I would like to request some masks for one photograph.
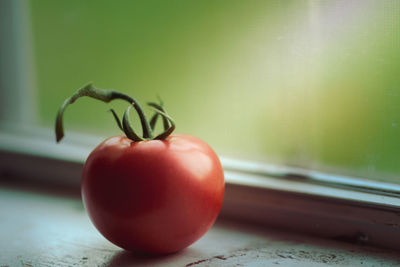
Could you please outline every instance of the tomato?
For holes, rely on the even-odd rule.
[[[91,152],[84,165],[82,176],[81,188],[84,205],[94,225],[105,238],[116,245],[130,251],[152,254],[163,254],[175,252],[188,246],[204,235],[214,223],[222,206],[225,186],[223,170],[217,155],[205,142],[193,136],[182,134],[171,134],[175,127],[174,121],[165,111],[161,104],[149,103],[150,107],[156,112],[150,122],[148,122],[139,104],[133,98],[118,92],[98,89],[88,84],[64,102],[57,115],[56,126],[57,142],[63,138],[62,116],[67,105],[71,104],[80,96],[89,96],[107,102],[117,98],[127,100],[131,104],[126,110],[121,124],[116,113],[112,110],[119,127],[125,134],[106,139]],[[134,106],[141,120],[143,131],[143,138],[136,134],[129,122],[129,109]],[[164,121],[164,132],[158,135],[153,134],[158,115]]]
[[[167,139],[135,142],[124,136],[111,137],[99,145],[89,156],[84,167],[82,179],[82,194],[85,206],[91,219],[98,230],[111,242],[127,250],[158,254],[175,252],[190,245],[202,236],[213,224],[221,208],[224,194],[224,180],[222,168],[217,156],[207,144],[199,139],[188,135],[170,135]]]

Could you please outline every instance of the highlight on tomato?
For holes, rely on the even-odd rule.
[[[82,200],[91,220],[100,233],[111,242],[126,250],[142,253],[155,254],[163,254],[175,252],[187,247],[204,235],[211,227],[219,214],[223,200],[225,186],[223,170],[218,157],[209,145],[196,137],[184,134],[173,134],[175,123],[165,110],[162,103],[151,102],[146,104],[154,113],[149,121],[140,104],[133,98],[123,93],[112,90],[101,90],[89,84],[80,89],[63,103],[58,112],[56,120],[56,141],[60,142],[64,135],[63,126],[63,116],[65,109],[79,98],[87,96],[107,103],[115,99],[126,100],[129,104],[121,120],[113,109],[110,110],[123,134],[106,139],[91,152],[84,165],[81,184]],[[140,119],[142,130],[142,136],[135,132],[130,120],[130,112],[133,106]],[[160,133],[155,133],[157,121],[162,121],[164,130]]]

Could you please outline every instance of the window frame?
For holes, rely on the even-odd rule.
[[[33,124],[37,122],[37,114],[36,97],[34,60],[33,58],[32,35],[30,28],[30,19],[28,6],[28,2],[24,0],[5,0],[0,2],[0,36],[4,37],[0,39],[0,121],[24,123],[25,124]]]

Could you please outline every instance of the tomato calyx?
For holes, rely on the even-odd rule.
[[[125,111],[122,118],[122,123],[115,111],[111,108],[110,110],[118,126],[125,134],[128,138],[134,141],[153,140],[162,140],[166,138],[174,131],[175,127],[174,121],[167,113],[163,107],[163,102],[159,99],[160,103],[150,102],[146,104],[155,112],[150,121],[148,121],[139,102],[132,97],[121,92],[113,90],[105,90],[94,87],[92,83],[90,83],[79,89],[70,97],[65,100],[61,106],[57,114],[55,127],[56,137],[56,141],[60,142],[64,136],[63,117],[64,112],[68,105],[73,104],[79,97],[87,96],[108,103],[115,99],[119,99],[127,101],[130,104]],[[140,119],[142,130],[142,136],[138,135],[134,130],[130,121],[129,113],[132,107],[134,107]],[[157,135],[154,134],[156,123],[159,117],[161,117],[163,121],[163,132]]]

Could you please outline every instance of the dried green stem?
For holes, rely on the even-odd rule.
[[[162,102],[160,99],[160,104],[150,103],[149,104],[156,112],[149,123],[141,106],[135,99],[130,96],[120,92],[112,90],[105,90],[96,88],[90,83],[75,92],[71,97],[66,99],[60,108],[57,115],[55,129],[57,142],[61,141],[64,135],[63,122],[63,115],[67,106],[73,103],[81,97],[87,96],[107,103],[115,99],[119,99],[127,101],[130,104],[124,114],[122,124],[118,117],[118,116],[114,110],[110,109],[114,118],[116,121],[118,126],[128,137],[134,141],[150,140],[155,139],[165,139],[175,129],[175,125],[172,119],[166,113],[162,106]],[[130,122],[129,113],[132,106],[134,107],[140,119],[143,134],[143,138],[135,133]],[[164,124],[164,132],[154,137],[153,132],[158,116],[162,117]]]
[[[163,123],[164,131],[168,129],[169,125],[168,119],[164,117],[159,113],[155,112],[155,113],[151,119],[150,124],[152,130],[154,130],[158,117],[161,116],[163,120]],[[160,98],[160,104],[159,104],[152,102],[147,103],[150,107],[154,108],[162,112],[166,113],[165,109],[162,107],[163,103]]]

